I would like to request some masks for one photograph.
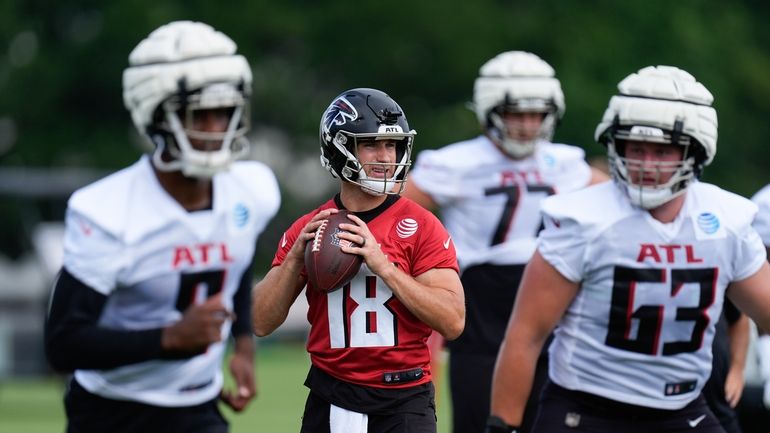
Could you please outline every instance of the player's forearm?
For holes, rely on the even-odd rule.
[[[499,416],[507,425],[520,426],[523,418],[524,409],[531,390],[535,368],[539,351],[535,346],[526,347],[506,337],[498,355],[493,377],[490,411],[492,415]]]
[[[735,372],[734,374],[742,375],[745,368],[749,342],[750,325],[747,317],[743,315],[736,322],[729,327],[729,331],[730,361],[730,370]]]
[[[251,313],[252,303],[252,274],[251,269],[247,269],[241,277],[239,284],[239,288],[233,298],[233,312],[235,315],[231,329],[231,334],[235,337],[237,342],[239,337],[245,335],[250,339],[252,335]]]
[[[89,287],[76,278],[65,269],[62,269],[56,283],[50,309],[45,326],[45,349],[50,363],[58,371],[72,371],[76,369],[108,369],[167,356],[162,349],[161,342],[162,329],[136,330],[123,330],[101,327],[98,322],[107,299],[104,295]]]
[[[50,361],[53,367],[60,371],[72,371],[76,369],[110,369],[125,365],[156,359],[163,358],[163,353],[160,343],[161,329],[156,329],[145,331],[117,331],[100,328],[84,328],[55,339],[49,340],[47,346]]]
[[[242,335],[235,338],[234,349],[234,353],[239,356],[241,356],[253,358],[256,351],[256,345],[253,336],[249,335]]]
[[[465,307],[462,289],[448,287],[451,282],[430,278],[430,275],[422,275],[416,279],[408,275],[394,266],[381,273],[380,277],[406,307],[411,312],[424,323],[440,333],[448,340],[452,340],[458,337],[463,331],[465,322]],[[431,270],[425,274],[437,271]],[[454,273],[453,270],[445,271]],[[418,281],[421,277],[422,281]]]
[[[265,336],[270,334],[284,322],[291,306],[306,283],[300,278],[301,264],[288,261],[281,265],[273,268],[267,274],[253,289],[252,322],[254,333],[258,336]]]

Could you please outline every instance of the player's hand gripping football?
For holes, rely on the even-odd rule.
[[[301,266],[304,266],[304,258],[307,242],[311,241],[314,238],[316,230],[321,226],[324,220],[328,219],[329,215],[339,212],[339,209],[330,208],[321,211],[312,218],[305,226],[292,246],[286,258],[286,262],[290,260]]]
[[[222,293],[221,291],[200,304],[194,304],[188,307],[179,321],[164,329],[162,335],[162,346],[164,350],[185,353],[189,352],[198,353],[205,351],[209,345],[222,340],[222,326],[226,319],[233,319],[233,313],[225,308],[222,302]]]
[[[349,214],[348,219],[352,221],[348,224],[340,224],[339,228],[345,231],[338,233],[339,237],[353,242],[353,246],[345,246],[341,247],[342,251],[348,253],[362,255],[367,266],[374,274],[380,275],[393,265],[388,260],[386,255],[382,251],[379,244],[369,229],[365,222],[355,215]]]

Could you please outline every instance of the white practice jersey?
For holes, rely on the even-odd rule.
[[[747,199],[705,183],[693,183],[688,187],[683,208],[674,222],[664,224],[656,220],[646,211],[632,206],[614,182],[607,182],[580,191],[547,199],[543,204],[545,227],[538,241],[538,252],[568,280],[582,284],[580,290],[560,322],[550,349],[550,378],[562,387],[586,392],[626,403],[661,409],[680,409],[697,397],[710,374],[712,365],[712,342],[728,283],[754,275],[765,261],[765,248],[751,224],[757,207]]]
[[[486,136],[482,135],[474,139],[455,143],[437,150],[426,150],[420,153],[415,167],[409,175],[420,189],[430,195],[441,208],[442,219],[455,244],[461,269],[484,263],[502,265],[524,264],[528,262],[535,250],[537,233],[541,227],[540,204],[547,195],[583,188],[589,183],[592,171],[584,159],[584,151],[576,146],[539,142],[533,156],[520,160],[514,160],[505,156]]]
[[[759,191],[752,197],[752,201],[758,206],[759,210],[753,224],[755,229],[762,239],[765,245],[770,245],[770,185],[767,185]]]
[[[237,162],[227,171],[213,177],[213,204],[210,210],[186,212],[160,185],[145,155],[135,164],[76,192],[70,199],[66,217],[64,266],[77,279],[108,297],[99,324],[103,327],[122,330],[142,330],[163,327],[180,320],[183,311],[192,303],[202,302],[206,297],[222,291],[224,305],[230,309],[242,275],[250,267],[257,237],[277,211],[280,201],[278,186],[272,171],[259,162]],[[221,362],[231,324],[227,321],[221,329],[223,342],[211,345],[205,353],[188,359],[170,360],[152,360],[108,370],[76,370],[75,375],[79,383],[90,392],[107,398],[138,401],[159,406],[190,406],[215,398],[222,386]]]

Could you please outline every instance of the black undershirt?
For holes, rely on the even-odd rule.
[[[72,371],[76,369],[109,369],[154,359],[183,359],[192,357],[204,351],[184,352],[163,350],[161,343],[163,328],[157,328],[145,330],[123,330],[107,328],[98,324],[108,297],[85,284],[72,275],[66,268],[62,268],[56,281],[50,307],[45,326],[45,348],[48,359],[53,368],[59,371]],[[237,292],[234,297],[234,311],[236,318],[232,327],[232,335],[237,337],[251,332],[250,304],[251,300],[251,274],[250,269],[242,275]]]
[[[360,212],[352,212],[358,217],[366,223],[368,223],[381,214],[398,201],[401,197],[397,195],[388,195],[383,203],[372,209]],[[343,210],[347,210],[340,199],[340,195],[336,194],[333,199],[338,209]]]

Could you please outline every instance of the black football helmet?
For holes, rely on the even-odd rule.
[[[334,176],[359,185],[366,192],[374,195],[391,194],[400,194],[405,188],[408,170],[410,166],[413,141],[416,132],[410,129],[405,114],[399,105],[385,93],[379,90],[368,88],[356,88],[344,92],[335,98],[322,115],[319,130],[322,165]],[[393,175],[385,179],[368,178],[363,166],[358,159],[357,150],[358,140],[366,138],[378,140],[383,139],[391,139],[396,141],[397,154],[395,163],[371,163],[365,164],[387,166],[392,170]]]

